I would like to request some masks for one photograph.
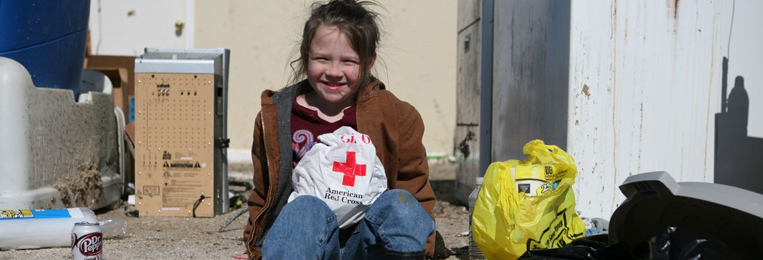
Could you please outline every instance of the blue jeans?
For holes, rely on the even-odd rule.
[[[424,251],[427,238],[435,231],[435,223],[414,197],[406,190],[391,190],[382,194],[369,209],[362,220],[353,226],[340,230],[337,221],[337,217],[321,199],[311,196],[301,196],[284,206],[265,238],[262,249],[263,259],[381,259],[384,252],[412,253]]]

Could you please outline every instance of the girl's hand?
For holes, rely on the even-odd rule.
[[[240,255],[237,255],[232,258],[236,259],[248,259],[248,254],[244,254]]]

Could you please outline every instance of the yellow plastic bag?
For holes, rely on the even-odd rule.
[[[573,158],[557,146],[544,144],[542,140],[534,140],[524,145],[523,152],[529,156],[522,161],[514,160],[492,163],[487,170],[475,207],[472,222],[473,237],[486,259],[516,259],[528,250],[558,248],[584,235],[585,226],[575,211],[575,199],[572,187],[576,174],[576,166]]]

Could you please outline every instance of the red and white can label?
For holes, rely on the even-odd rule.
[[[100,254],[102,250],[102,233],[99,232],[95,233],[91,233],[77,239],[75,245],[78,251],[83,255],[90,256]]]
[[[102,260],[102,232],[94,232],[92,233],[85,234],[82,236],[77,238],[76,234],[72,234],[72,260]]]

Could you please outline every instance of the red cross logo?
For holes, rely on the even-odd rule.
[[[347,152],[347,158],[346,163],[343,163],[336,161],[333,164],[333,171],[343,173],[344,175],[343,179],[342,184],[346,186],[350,186],[354,187],[355,180],[355,176],[365,176],[366,166],[365,164],[356,164],[355,152]]]

